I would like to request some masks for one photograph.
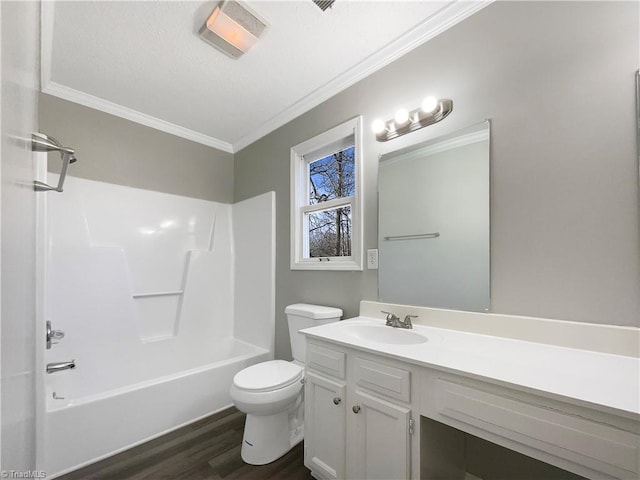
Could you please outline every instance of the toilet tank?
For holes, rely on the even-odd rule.
[[[303,329],[339,321],[342,315],[342,310],[338,308],[300,303],[287,306],[284,313],[287,315],[291,347],[293,358],[301,363],[305,363],[306,343],[305,336],[297,332]]]

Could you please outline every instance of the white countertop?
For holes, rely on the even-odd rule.
[[[640,416],[640,358],[592,351],[434,327],[415,325],[413,331],[428,337],[427,343],[403,345],[381,343],[359,339],[347,333],[346,325],[362,324],[385,325],[383,320],[361,316],[352,319],[307,329],[300,331],[308,337],[337,343],[346,346],[391,357],[422,366],[478,377],[483,380],[492,380],[549,394],[633,414]]]

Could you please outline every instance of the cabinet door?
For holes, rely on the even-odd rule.
[[[410,441],[409,424],[411,411],[407,408],[390,403],[367,394],[356,389],[349,398],[348,413],[348,478],[391,480],[410,479]]]
[[[344,478],[345,452],[345,398],[346,388],[343,382],[333,381],[311,372],[307,372],[305,388],[305,436],[304,451],[305,465],[314,472],[315,476],[325,479],[337,479]]]

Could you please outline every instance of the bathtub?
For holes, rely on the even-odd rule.
[[[129,448],[233,405],[229,393],[234,374],[247,366],[273,358],[275,312],[275,195],[268,193],[230,205],[67,176],[64,195],[39,196],[38,210],[38,301],[37,326],[42,344],[38,348],[36,456],[38,468],[53,478]],[[66,335],[46,349],[44,343],[45,320]],[[47,364],[75,360],[76,369],[44,374]],[[43,181],[55,183],[55,178],[38,177]]]
[[[229,390],[233,376],[242,369],[255,363],[267,360],[273,355],[267,350],[229,337],[210,347],[210,362],[206,365],[154,379],[103,392],[98,392],[75,397],[71,383],[67,381],[63,399],[54,399],[54,389],[65,385],[65,380],[73,378],[74,371],[57,373],[56,381],[47,386],[46,412],[43,424],[43,443],[41,447],[45,455],[39,468],[47,473],[50,479],[127,449],[226,408],[232,405]]]

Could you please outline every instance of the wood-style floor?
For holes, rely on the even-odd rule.
[[[275,478],[285,480],[312,480],[309,470],[303,466],[303,443],[299,444],[283,457],[270,464],[262,466],[253,466],[245,464],[241,459],[240,454],[245,415],[233,408],[221,412],[121,453],[58,478],[62,480],[96,479],[125,480],[187,479],[192,480],[254,480]]]

